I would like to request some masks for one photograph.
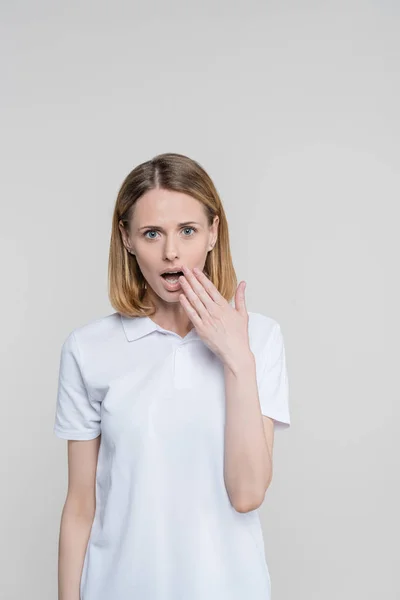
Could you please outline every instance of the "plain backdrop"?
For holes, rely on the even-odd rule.
[[[399,336],[400,66],[400,4],[394,0],[365,1],[181,2],[3,1],[0,6],[1,115],[0,242],[1,272],[1,393],[0,598],[6,600],[55,600],[58,533],[67,480],[66,443],[53,435],[60,344],[72,329],[114,311],[107,298],[107,267],[111,219],[117,192],[125,176],[138,164],[161,152],[181,152],[200,162],[214,180],[228,215],[234,262],[239,280],[247,280],[247,308],[274,317],[280,324],[285,338],[290,386],[291,428],[276,435],[274,478],[261,511],[273,600],[394,600],[400,598],[399,564]]]

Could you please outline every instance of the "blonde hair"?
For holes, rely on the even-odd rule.
[[[237,280],[231,257],[227,219],[218,193],[211,179],[204,169],[195,161],[184,155],[173,153],[166,153],[158,155],[134,168],[124,180],[118,193],[113,214],[108,267],[108,291],[111,304],[117,312],[127,316],[149,316],[154,314],[156,309],[153,303],[145,304],[144,299],[146,283],[134,255],[130,254],[124,246],[119,225],[121,220],[128,233],[134,206],[137,200],[148,191],[157,188],[180,192],[189,195],[202,203],[207,215],[210,226],[215,216],[219,217],[218,235],[216,243],[207,256],[204,271],[225,299],[231,301],[237,289]]]

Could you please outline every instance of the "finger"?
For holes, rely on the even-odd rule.
[[[193,307],[189,301],[186,297],[185,294],[180,294],[179,297],[180,302],[194,326],[197,327],[201,325],[202,321],[196,310]]]
[[[185,276],[180,276],[179,279],[186,298],[188,299],[190,303],[196,310],[198,315],[203,319],[210,315],[207,308],[189,283]],[[205,289],[204,292],[206,294]]]
[[[200,270],[195,267],[193,270],[194,274],[199,282],[200,282],[208,294],[212,299],[215,303],[221,306],[227,303],[226,299],[222,296],[216,287],[203,271]]]
[[[245,298],[245,293],[246,283],[242,281],[239,285],[236,291],[235,298],[235,308],[242,314],[246,314],[247,312]]]
[[[208,310],[209,314],[213,313],[214,300],[209,294],[207,290],[190,269],[185,268],[184,271],[185,276],[191,287],[200,299],[203,304]]]

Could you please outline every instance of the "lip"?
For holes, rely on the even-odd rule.
[[[169,283],[165,278],[160,275],[161,278],[164,286],[168,292],[169,291],[172,292],[177,291],[181,289],[181,285],[179,280],[174,284]]]
[[[179,271],[183,273],[184,271],[182,266],[180,265],[179,265],[174,268],[169,269],[160,273],[160,275],[170,272],[179,272]]]

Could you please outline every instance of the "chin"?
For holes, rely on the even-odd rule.
[[[183,292],[181,288],[175,291],[168,291],[162,287],[158,288],[151,286],[148,282],[148,286],[151,290],[152,295],[156,296],[160,300],[166,303],[180,303],[179,298],[179,294]]]

